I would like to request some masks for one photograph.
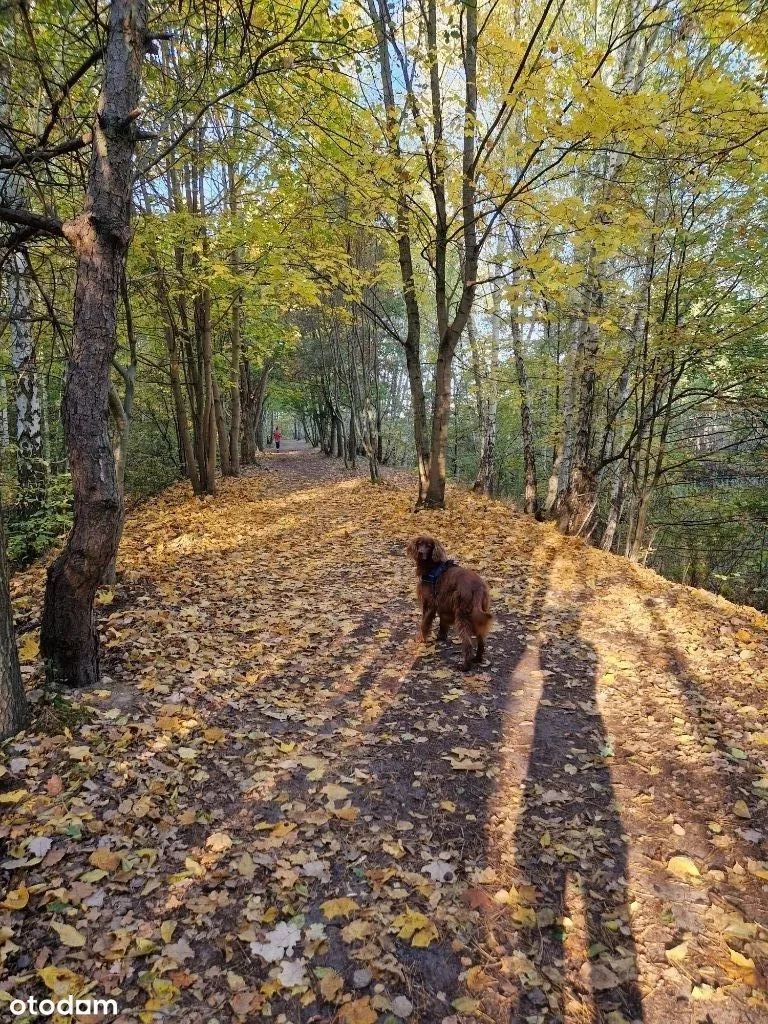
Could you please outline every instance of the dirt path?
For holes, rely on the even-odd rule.
[[[30,733],[10,745],[2,779],[8,888],[0,929],[7,998],[81,989],[118,1000],[121,1021],[262,1019],[372,1024],[376,1021],[623,1022],[727,1024],[766,1021],[768,767],[768,635],[763,617],[566,540],[499,505],[454,492],[447,512],[412,514],[409,487],[374,487],[300,446],[288,446],[251,477],[225,482],[217,499],[193,502],[181,485],[142,508],[129,522],[121,558],[121,584],[102,596],[105,688],[83,696],[84,717],[49,735]],[[413,574],[403,555],[403,541],[417,530],[437,533],[455,558],[482,570],[492,589],[497,619],[487,669],[466,675],[457,671],[458,648],[417,648]],[[40,569],[14,582],[23,617],[36,607]]]

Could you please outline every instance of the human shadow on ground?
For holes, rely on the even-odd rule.
[[[599,1021],[614,1019],[642,1021],[643,1014],[627,897],[627,848],[609,768],[610,742],[596,700],[596,653],[579,634],[579,617],[575,609],[566,609],[550,622],[538,654],[544,683],[536,712],[533,735],[515,835],[517,873],[523,885],[535,888],[529,899],[536,911],[536,926],[520,929],[518,948],[538,969],[530,975],[510,1018],[515,1023],[536,1019],[544,1009],[548,1023],[562,1021],[581,1003],[591,1005],[591,1015]],[[567,965],[575,960],[583,962],[578,972]]]

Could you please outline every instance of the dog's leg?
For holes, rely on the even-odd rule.
[[[439,623],[439,628],[437,638],[438,642],[445,642],[448,638],[448,630],[453,623],[441,615]]]
[[[485,640],[482,635],[478,635],[477,640],[477,651],[474,658],[475,663],[482,663],[484,657],[485,651]]]
[[[460,617],[457,623],[457,631],[461,641],[463,657],[461,669],[465,671],[471,667],[473,651],[472,638],[473,637],[471,623]]]
[[[434,609],[424,609],[423,611],[421,623],[421,639],[424,643],[428,642],[436,612]]]

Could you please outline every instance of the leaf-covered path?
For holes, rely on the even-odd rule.
[[[5,893],[0,912],[1,998],[81,991],[118,1000],[121,1021],[262,1019],[372,1024],[389,1020],[529,1022],[766,1022],[768,862],[768,634],[764,617],[568,540],[497,503],[452,491],[446,513],[413,513],[410,481],[374,487],[308,450],[269,455],[256,475],[224,482],[218,498],[195,502],[180,484],[131,516],[121,554],[121,584],[100,597],[106,674],[101,690],[80,696],[83,715],[44,713],[47,731],[30,732],[8,745],[0,782]],[[414,578],[402,546],[413,532],[434,532],[455,558],[482,571],[491,586],[497,620],[489,641],[489,666],[469,675],[457,671],[457,647],[417,647]],[[14,581],[22,628],[35,615],[43,573],[41,567]],[[31,629],[21,649],[35,652]]]

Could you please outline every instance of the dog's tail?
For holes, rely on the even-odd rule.
[[[487,591],[484,591],[479,607],[476,606],[473,617],[476,630],[482,631],[483,635],[489,630],[492,621],[494,617],[490,609],[490,597]]]

